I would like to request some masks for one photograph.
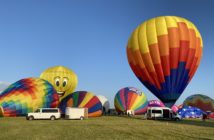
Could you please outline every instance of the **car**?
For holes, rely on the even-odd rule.
[[[35,112],[29,113],[27,114],[26,118],[27,120],[42,119],[48,119],[53,120],[60,119],[61,116],[59,108],[38,108]]]
[[[167,107],[149,107],[147,108],[146,119],[162,119],[169,120],[173,120],[177,121],[182,119],[182,117],[178,114],[173,112],[172,109],[171,109]]]

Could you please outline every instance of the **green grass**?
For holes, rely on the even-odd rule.
[[[24,117],[10,118],[0,118],[0,139],[3,140],[11,139],[12,140],[20,139],[22,140],[26,139],[33,140],[40,140],[44,139],[49,140],[53,140],[57,139],[64,140],[80,140],[84,139],[91,140],[110,140],[114,139],[123,140],[131,140],[156,139],[154,140],[169,139],[171,140],[176,139],[188,140],[195,139],[214,139],[214,121],[208,120],[204,122],[200,120],[184,120],[179,122],[169,121],[165,121],[145,120],[141,119],[142,117],[137,117],[131,118],[127,117],[107,116],[102,116],[104,117],[91,118],[82,121],[78,120],[58,120],[54,121],[46,120],[42,120],[26,121]]]

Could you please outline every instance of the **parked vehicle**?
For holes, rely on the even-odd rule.
[[[27,120],[42,119],[48,119],[52,120],[59,119],[61,116],[60,112],[58,108],[38,108],[35,112],[31,113],[28,113],[26,117]]]
[[[175,120],[177,121],[182,119],[180,115],[176,113],[173,112],[172,109],[165,107],[148,107],[146,115],[147,120],[148,119],[164,119],[171,120]]]
[[[78,119],[82,120],[86,118],[88,118],[88,108],[82,108],[70,107],[66,107],[65,116],[66,119]]]

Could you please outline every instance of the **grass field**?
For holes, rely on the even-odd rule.
[[[122,140],[155,139],[157,140],[166,139],[174,140],[175,139],[189,140],[194,139],[214,139],[214,121],[208,120],[204,122],[200,120],[184,120],[179,122],[167,121],[143,120],[141,116],[131,118],[127,117],[107,116],[102,116],[104,117],[91,118],[82,121],[78,120],[58,120],[54,121],[46,120],[41,120],[27,121],[24,117],[10,118],[0,118],[0,139],[5,140],[9,139],[14,140],[18,139],[22,140],[26,139],[33,140],[40,140],[44,139],[49,140],[53,140],[57,139],[62,140],[80,140],[84,139],[91,140],[100,140],[98,139],[109,140],[115,139]]]

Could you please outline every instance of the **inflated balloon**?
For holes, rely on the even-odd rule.
[[[127,51],[128,60],[131,68],[139,80],[156,96],[168,107],[172,107],[173,105],[182,93],[192,78],[198,67],[202,56],[202,50],[203,44],[201,36],[198,30],[194,24],[184,18],[172,16],[164,16],[151,19],[138,26],[131,36],[128,42]]]
[[[146,112],[148,104],[148,102],[147,98],[144,93],[137,89],[132,87],[127,87],[120,90],[119,90],[115,96],[114,100],[114,104],[116,111],[120,113],[125,112],[129,110],[132,110],[136,113],[134,114],[142,114]]]
[[[161,101],[157,100],[150,100],[148,106],[151,107],[165,107],[165,106]]]
[[[71,94],[70,94],[63,99],[61,101],[59,107],[62,112],[62,113],[66,113],[65,112],[66,107],[75,107],[88,108],[88,117],[97,117],[102,115],[102,105],[98,98],[92,93],[85,91],[78,91]]]
[[[1,93],[0,98],[0,107],[2,108],[0,112],[2,112],[0,114],[3,114],[3,116],[20,116],[25,115],[30,112],[32,112],[39,108],[54,108],[58,106],[59,102],[59,98],[54,88],[49,82],[39,78],[25,78],[27,79],[23,79],[16,82],[11,85]]]
[[[204,112],[200,109],[196,107],[186,106],[182,108],[177,111],[179,115],[183,118],[202,118],[202,117],[205,112]]]
[[[110,104],[108,100],[105,96],[99,95],[97,96],[100,101],[102,105],[102,109],[103,113],[107,113],[108,112],[110,108]]]
[[[214,100],[211,98],[205,95],[199,94],[194,94],[196,95],[192,95],[186,98],[183,104],[185,106],[193,106],[199,108],[204,111],[209,111],[214,112]]]
[[[63,66],[56,66],[46,69],[40,76],[40,78],[44,79],[48,81],[53,85],[57,92],[60,97],[60,99],[62,99],[74,91],[77,85],[77,75],[71,70]]]
[[[179,109],[177,105],[173,105],[171,108],[173,112],[177,112]]]

